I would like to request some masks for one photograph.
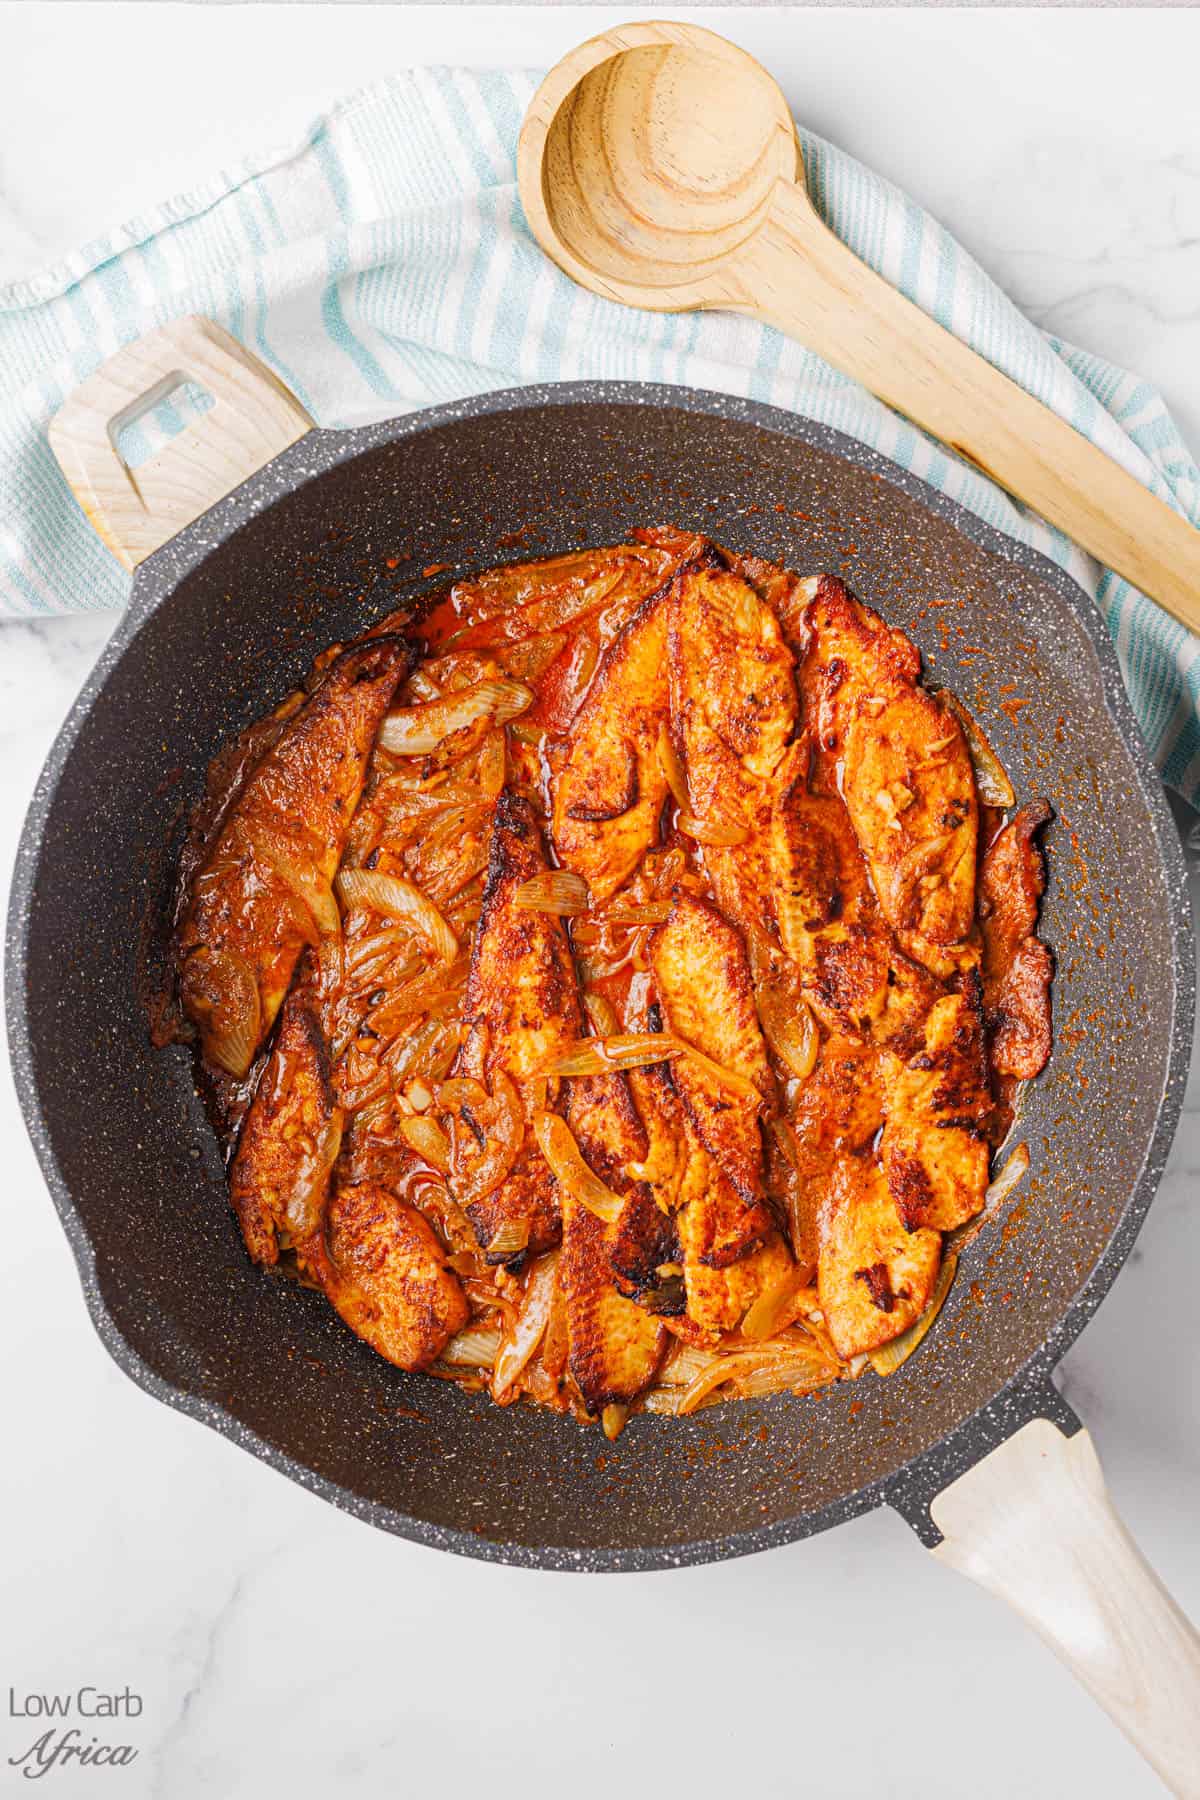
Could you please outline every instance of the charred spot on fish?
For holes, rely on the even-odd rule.
[[[898,1297],[903,1298],[903,1293],[899,1297],[893,1293],[888,1266],[881,1260],[867,1268],[854,1271],[854,1280],[863,1282],[867,1287],[871,1303],[881,1312],[889,1314],[893,1311]]]

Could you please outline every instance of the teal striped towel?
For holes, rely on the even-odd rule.
[[[973,470],[790,338],[734,315],[639,313],[585,294],[543,258],[524,222],[515,187],[515,143],[535,74],[437,69],[406,72],[352,98],[316,122],[298,145],[244,162],[83,248],[57,267],[0,289],[0,618],[122,605],[129,581],[88,529],[50,457],[45,424],[63,397],[111,351],[153,325],[193,310],[216,318],[274,368],[322,425],[343,427],[504,385],[578,378],[648,379],[727,391],[789,408],[863,440],[1012,536],[1048,552],[1094,596],[1110,629],[1141,726],[1166,780],[1193,801],[1200,797],[1200,643],[1124,581],[1095,563]],[[802,132],[808,180],[818,210],[843,240],[904,293],[1079,429],[1159,496],[1200,524],[1200,475],[1158,393],[1144,381],[1034,328],[946,232],[896,189],[824,141]]]

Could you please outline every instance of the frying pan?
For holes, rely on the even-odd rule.
[[[1111,1284],[1150,1204],[1178,1120],[1191,1038],[1194,968],[1182,852],[1094,605],[1062,572],[836,431],[747,400],[652,384],[574,383],[489,394],[350,432],[317,431],[285,389],[234,341],[204,320],[182,320],[121,351],[70,399],[51,431],[58,459],[99,532],[135,574],[131,605],[52,749],[24,827],[7,931],[9,1028],[22,1107],[105,1346],[137,1383],[362,1519],[427,1545],[532,1568],[645,1571],[766,1550],[888,1503],[943,1557],[1010,1599],[1075,1670],[1178,1792],[1200,1794],[1200,1648],[1109,1508],[1092,1445],[1050,1375]],[[917,1357],[884,1381],[871,1374],[812,1398],[723,1406],[685,1420],[635,1417],[614,1446],[542,1410],[509,1408],[388,1366],[346,1330],[320,1296],[254,1270],[242,1250],[185,1048],[151,1049],[145,1007],[183,819],[217,746],[284,696],[320,649],[459,572],[609,541],[643,521],[671,522],[803,569],[836,572],[919,643],[933,679],[953,686],[982,721],[1022,796],[1052,801],[1043,933],[1057,955],[1055,1054],[1025,1096],[1013,1138],[1028,1143],[1032,1169],[1004,1213],[968,1249],[945,1310]],[[187,379],[210,391],[216,404],[131,476],[115,448],[120,426]]]

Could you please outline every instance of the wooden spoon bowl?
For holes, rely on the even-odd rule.
[[[617,28],[580,45],[548,74],[529,105],[518,147],[518,181],[526,217],[542,249],[573,279],[604,298],[652,310],[732,309],[785,330],[982,470],[1200,634],[1200,533],[1052,410],[1013,382],[860,261],[825,225],[810,202],[790,111],[778,86],[752,57],[712,32],[690,24],[644,20]]]
[[[649,22],[621,27],[582,46],[552,71],[527,115],[521,141],[521,189],[532,228],[543,248],[574,278],[627,303],[662,310],[721,302],[710,278],[760,229],[778,182],[803,179],[791,116],[778,85],[752,57],[713,33],[689,25]]]

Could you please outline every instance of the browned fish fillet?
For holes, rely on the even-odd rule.
[[[800,627],[805,646],[798,673],[804,724],[815,733],[824,778],[819,784],[824,791],[836,791],[836,763],[843,751],[846,728],[863,694],[894,698],[912,688],[921,674],[920,654],[903,632],[888,627],[877,614],[857,601],[841,581],[829,575],[819,576]]]
[[[887,1005],[892,936],[881,915],[846,807],[839,795],[814,792],[811,786],[812,746],[806,737],[788,751],[773,808],[771,840],[775,905],[782,945],[800,969],[805,997],[828,1031],[856,1036],[868,1030]]]
[[[920,656],[910,641],[857,601],[835,579],[823,577],[805,615],[806,650],[799,670],[805,721],[814,731],[819,752],[816,786],[824,792],[841,791],[884,916],[905,951],[941,977],[975,965],[979,953],[973,939],[978,805],[969,752],[959,720],[939,698],[919,687]]]
[[[984,855],[980,875],[980,914],[982,923],[984,1003],[990,1043],[991,1066],[998,1075],[1028,1080],[1040,1073],[1049,1057],[1052,1042],[1050,987],[1055,969],[1052,955],[1035,936],[1040,901],[1045,883],[1044,861],[1034,835],[1051,817],[1051,808],[1044,800],[1022,809],[997,836]]]
[[[379,637],[338,654],[305,704],[296,712],[243,784],[194,880],[178,934],[179,989],[182,1008],[198,1029],[203,1055],[233,1076],[244,1076],[273,1023],[302,950],[338,925],[330,887],[362,789],[377,728],[414,654],[408,644],[396,637]]]
[[[760,1276],[770,1277],[776,1258],[759,1259],[755,1252],[778,1235],[769,1207],[761,1200],[749,1208],[702,1145],[677,1093],[671,1065],[664,1063],[629,1072],[628,1078],[647,1140],[647,1153],[638,1170],[659,1210],[670,1217],[675,1240],[668,1257],[682,1266],[686,1311],[691,1321],[704,1336],[734,1327],[754,1298]],[[658,1006],[653,1006],[647,1019],[627,1021],[656,1031],[663,1024]],[[754,1264],[757,1273],[744,1274],[742,1259]],[[655,1311],[677,1311],[659,1303]]]
[[[984,1047],[979,976],[975,971],[964,980],[962,992],[939,999],[928,1014],[921,1047],[908,1059],[885,1053],[884,1129],[880,1151],[888,1185],[906,1230],[928,1225],[948,1232],[981,1210],[988,1181],[989,1149],[985,1131],[992,1109]]]
[[[870,1158],[842,1155],[837,1161],[820,1221],[821,1241],[818,1275],[819,1302],[834,1346],[844,1359],[881,1346],[907,1329],[927,1306],[941,1261],[941,1235],[935,1230],[919,1227],[910,1231],[903,1224],[881,1168]]]
[[[657,1261],[670,1261],[676,1254],[674,1234],[644,1185],[628,1172],[646,1153],[647,1137],[622,1076],[616,1074],[570,1081],[567,1120],[581,1151],[594,1173],[626,1201],[617,1222],[607,1226],[565,1190],[563,1194],[563,1245],[559,1282],[565,1300],[570,1371],[588,1408],[593,1411],[637,1398],[653,1379],[666,1340],[663,1326],[628,1291],[630,1273],[636,1286],[654,1283]],[[626,1280],[618,1278],[617,1263],[624,1265]]]
[[[946,976],[978,959],[970,942],[974,920],[978,809],[973,770],[965,737],[956,716],[936,697],[916,688],[893,700],[864,694],[847,728],[843,764],[843,794],[854,829],[868,863],[880,906],[903,948],[937,974]]]
[[[498,568],[456,582],[450,591],[450,604],[464,623],[453,643],[456,650],[497,647],[554,631],[628,599],[633,604],[659,587],[670,574],[675,558],[656,546],[637,544],[581,552]]]
[[[426,1369],[470,1318],[470,1310],[458,1278],[447,1265],[446,1253],[419,1211],[376,1183],[338,1185],[328,1206],[324,1236],[305,1258],[305,1264],[345,1322],[377,1352],[402,1369]]]
[[[275,1265],[281,1245],[301,1247],[320,1229],[331,1172],[340,1146],[343,1116],[335,1102],[328,1051],[318,1015],[311,969],[304,969],[284,1002],[274,1046],[245,1119],[229,1178],[231,1201],[251,1257],[261,1265]]]
[[[681,889],[674,895],[670,916],[651,938],[650,955],[666,1028],[741,1080],[751,1083],[761,1097],[759,1106],[685,1054],[675,1060],[671,1076],[699,1139],[749,1209],[763,1197],[763,1150],[759,1116],[763,1107],[775,1104],[775,1090],[756,1010],[745,944],[737,930],[710,904]]]
[[[667,636],[667,593],[661,590],[645,599],[606,651],[587,696],[562,747],[553,785],[552,835],[559,860],[586,880],[597,903],[608,899],[632,874],[646,849],[656,840],[668,785],[657,754],[658,739],[668,715]]]
[[[797,703],[791,656],[772,612],[749,583],[726,566],[724,559],[713,548],[680,568],[671,589],[670,663],[672,730],[685,768],[691,812],[700,823],[743,831],[741,843],[704,843],[704,863],[721,910],[744,930],[774,931],[770,824],[777,772],[796,725]]]
[[[882,1076],[879,1053],[871,1043],[833,1036],[824,1041],[818,1063],[809,1078],[794,1090],[788,1110],[791,1132],[782,1173],[793,1254],[804,1270],[815,1270],[819,1245],[819,1223],[839,1159],[845,1152],[858,1153],[868,1148],[882,1124]]]
[[[492,830],[487,878],[467,982],[464,1015],[469,1030],[454,1073],[480,1082],[491,1091],[497,1070],[520,1085],[527,1119],[534,1109],[532,1076],[582,1035],[582,1016],[573,961],[560,918],[516,904],[515,889],[547,868],[539,827],[529,801],[505,790],[497,802]],[[527,1129],[524,1147],[512,1172],[491,1192],[464,1206],[481,1246],[486,1249],[503,1226],[529,1223],[528,1251],[533,1254],[559,1241],[560,1219],[557,1185]]]

